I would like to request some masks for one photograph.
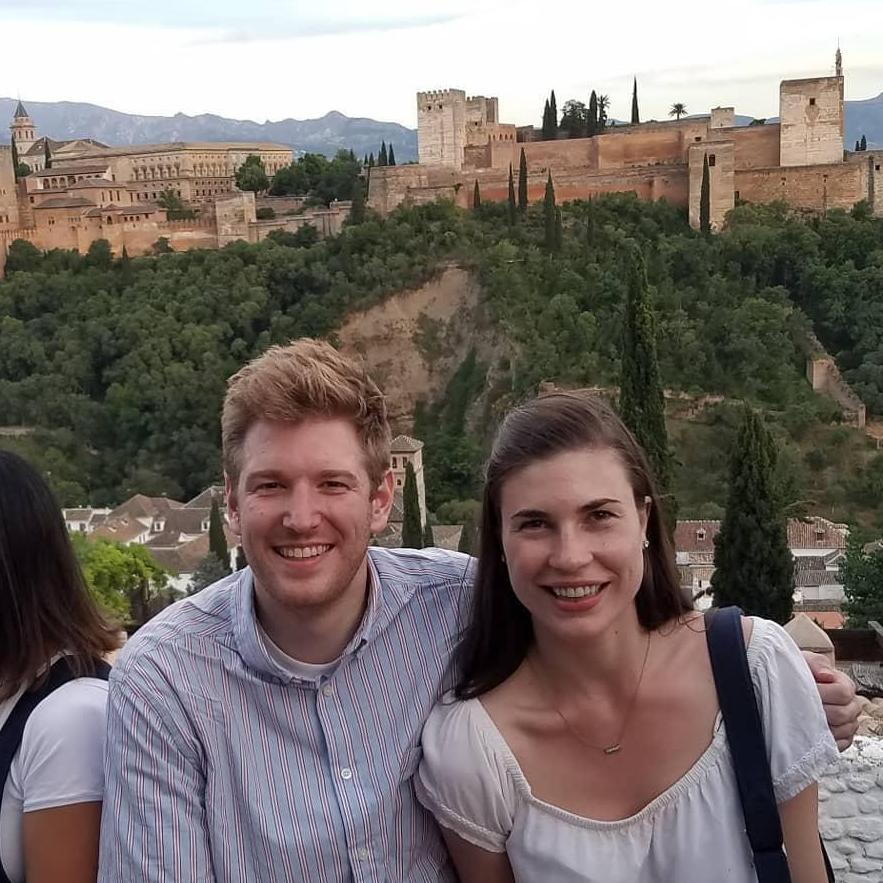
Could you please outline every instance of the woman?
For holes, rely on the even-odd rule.
[[[28,716],[0,794],[0,880],[15,883],[94,883],[97,876],[98,837],[103,786],[103,756],[106,680],[84,676],[96,670],[96,661],[119,645],[114,631],[101,617],[86,588],[57,503],[42,477],[19,456],[0,450],[0,745],[10,744],[10,728],[36,690],[45,690],[65,666],[74,677],[39,701]]]
[[[710,878],[743,883],[756,881],[725,734],[721,726],[701,615],[693,613],[680,591],[672,552],[644,454],[617,416],[598,400],[576,393],[552,393],[529,402],[506,416],[487,468],[475,606],[459,652],[461,679],[454,698],[434,708],[423,734],[424,756],[416,782],[418,795],[439,821],[462,883],[533,881],[619,883],[706,883]],[[742,620],[750,667],[760,706],[793,883],[823,883],[826,879],[817,833],[817,777],[837,754],[813,680],[796,646],[778,625],[755,617]]]

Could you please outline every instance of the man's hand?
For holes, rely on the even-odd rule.
[[[862,706],[855,693],[855,685],[847,675],[833,668],[829,660],[823,655],[805,651],[803,654],[809,666],[819,690],[828,724],[841,751],[845,750],[851,745],[858,728],[858,718]]]

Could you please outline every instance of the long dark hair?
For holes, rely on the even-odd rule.
[[[535,461],[580,448],[611,449],[621,458],[638,504],[650,497],[651,503],[647,527],[648,548],[644,553],[644,575],[635,601],[639,623],[650,631],[689,611],[691,606],[680,587],[673,549],[663,518],[654,481],[645,454],[623,422],[602,399],[582,391],[546,393],[512,410],[505,418],[497,434],[486,470],[480,526],[479,550],[474,599],[470,618],[457,651],[457,668],[461,676],[455,692],[459,699],[473,698],[493,689],[511,675],[523,661],[534,638],[531,615],[514,594],[503,557],[500,522],[500,500],[503,483],[513,472]]]
[[[91,661],[118,647],[117,632],[102,616],[87,589],[67,532],[61,511],[50,489],[38,472],[23,459],[12,452],[0,450],[0,699],[7,698],[23,686],[32,685],[55,654],[62,651],[70,654],[69,661],[76,672],[82,674],[91,668]]]

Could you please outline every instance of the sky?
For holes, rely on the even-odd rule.
[[[592,88],[611,97],[611,116],[622,119],[630,115],[632,77],[637,76],[642,119],[665,119],[673,102],[685,103],[689,113],[707,113],[712,106],[735,106],[737,113],[760,117],[777,116],[779,80],[832,74],[837,41],[843,51],[846,99],[872,98],[883,91],[883,4],[878,0],[637,0],[616,4],[582,0],[432,0],[387,0],[373,5],[362,0],[211,0],[0,0],[0,96],[36,101],[82,101],[136,114],[210,113],[255,121],[316,118],[331,110],[416,127],[416,91],[446,88],[499,97],[501,122],[540,125],[543,101],[554,88],[559,109],[569,97],[587,102]]]

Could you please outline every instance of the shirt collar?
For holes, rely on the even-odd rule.
[[[248,667],[262,674],[290,683],[315,684],[295,677],[272,658],[259,634],[254,603],[254,576],[250,567],[246,567],[233,585],[233,627],[235,640],[241,657]],[[341,654],[341,661],[355,654],[370,641],[376,632],[380,614],[383,609],[382,586],[376,567],[370,556],[366,554],[368,573],[368,598],[365,612],[355,633]]]

